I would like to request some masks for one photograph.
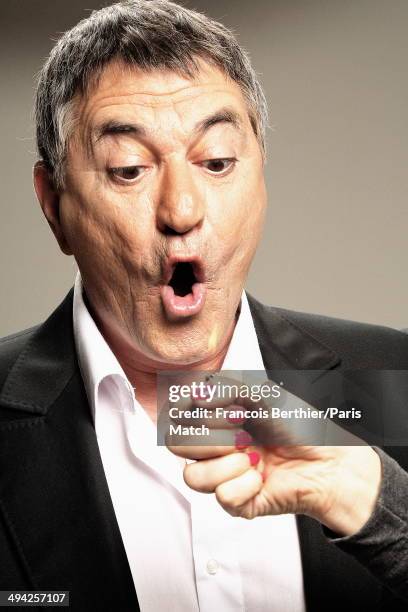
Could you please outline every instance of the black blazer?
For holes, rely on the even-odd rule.
[[[76,356],[72,323],[73,289],[44,324],[3,339],[0,347],[0,590],[27,589],[70,590],[71,610],[77,612],[136,612],[139,608],[130,570],[107,486],[90,411]],[[336,368],[408,369],[408,336],[391,329],[288,311],[265,306],[248,296],[265,366],[267,370],[293,368],[325,370]],[[301,548],[307,612],[366,610],[406,610],[406,604],[399,603],[363,566],[326,539],[319,523],[307,517],[298,515],[297,522]],[[386,451],[408,471],[408,448],[388,447]]]

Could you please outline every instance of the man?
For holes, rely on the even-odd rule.
[[[405,610],[404,540],[394,541],[404,530],[404,492],[393,489],[406,484],[408,476],[389,455],[369,447],[313,447],[310,455],[294,447],[278,463],[284,479],[277,478],[272,468],[261,478],[258,453],[236,448],[174,451],[200,461],[190,464],[156,443],[155,430],[157,372],[164,370],[233,370],[366,368],[395,370],[408,368],[408,338],[396,331],[265,307],[242,290],[261,233],[266,202],[263,173],[266,108],[263,94],[248,59],[228,30],[204,16],[164,0],[136,1],[102,8],[59,39],[40,75],[36,103],[37,136],[40,159],[34,170],[35,189],[42,209],[63,253],[74,256],[80,271],[74,289],[43,325],[4,339],[1,349],[0,540],[0,584],[2,589],[69,590],[73,610],[274,610],[281,612],[335,609]],[[408,454],[402,447],[387,450],[407,469]],[[382,532],[379,542],[373,535],[382,521],[390,522],[391,538]],[[277,461],[264,448],[264,463]]]

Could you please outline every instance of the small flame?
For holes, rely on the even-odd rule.
[[[216,326],[212,329],[208,341],[208,347],[209,351],[211,351],[215,348],[217,344],[218,334],[218,330]]]

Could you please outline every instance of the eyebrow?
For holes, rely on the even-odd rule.
[[[202,134],[215,125],[222,123],[230,124],[239,131],[243,130],[242,120],[238,112],[233,109],[229,107],[224,107],[212,114],[198,122],[194,128],[193,127],[193,132],[198,135]]]
[[[103,123],[94,130],[92,139],[95,144],[108,136],[113,135],[129,134],[137,136],[144,137],[147,135],[147,131],[141,124],[133,123],[127,123],[114,120],[110,120]]]
[[[95,144],[107,137],[112,136],[126,134],[142,138],[148,136],[149,131],[142,124],[123,122],[114,120],[110,120],[98,126],[93,132],[92,140]],[[193,128],[193,135],[200,136],[214,126],[223,123],[229,124],[242,133],[243,127],[242,120],[238,112],[229,107],[223,107],[210,115],[199,121]]]

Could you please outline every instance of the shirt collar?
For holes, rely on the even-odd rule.
[[[243,290],[241,298],[241,305],[240,312],[221,370],[264,370],[264,366],[262,357],[247,297],[245,290]]]

